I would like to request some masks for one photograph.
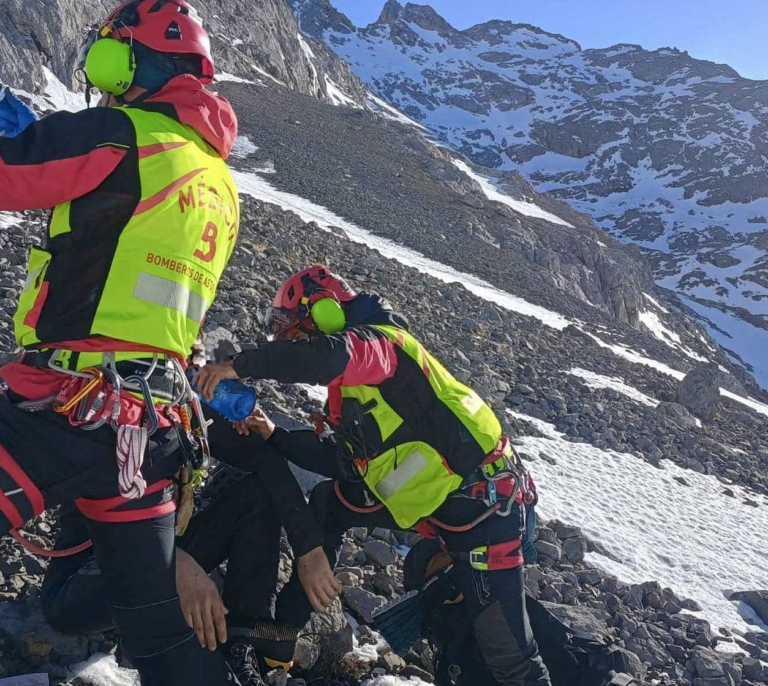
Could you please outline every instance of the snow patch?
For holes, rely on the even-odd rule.
[[[234,157],[242,159],[248,157],[248,156],[257,152],[259,148],[246,136],[239,135],[236,139],[233,145],[231,154]]]
[[[425,127],[407,116],[381,99],[369,92],[367,97],[376,107],[380,114],[395,121],[415,127],[423,131],[428,131]]]
[[[642,294],[647,300],[664,314],[668,314],[670,312],[662,306],[658,301],[651,296],[645,293]]]
[[[73,665],[70,669],[71,677],[78,677],[83,681],[91,686],[140,686],[138,671],[121,668],[116,661],[114,655],[94,654],[88,661]]]
[[[426,257],[420,253],[378,236],[340,217],[329,210],[304,198],[279,190],[256,174],[233,170],[233,175],[240,192],[294,212],[306,222],[316,222],[323,229],[331,232],[335,229],[341,229],[351,241],[364,244],[384,255],[432,276],[446,283],[459,283],[476,295],[505,309],[537,319],[545,325],[561,330],[574,323],[559,314],[501,290],[475,276],[458,271]]]
[[[250,80],[225,72],[217,72],[215,79],[215,81],[220,82],[230,82],[247,84],[254,85],[259,85],[254,81]]]
[[[621,357],[631,362],[644,365],[655,369],[678,380],[682,380],[687,374],[673,369],[665,364],[639,354],[629,348],[616,344],[607,344],[596,336],[588,332],[584,331],[587,335],[595,341],[599,346],[610,350]],[[742,404],[759,413],[768,416],[768,405],[757,401],[751,398],[746,398],[721,387],[720,390],[721,395]]]
[[[578,523],[587,536],[602,543],[620,562],[593,553],[588,556],[589,561],[628,583],[656,580],[672,589],[681,597],[695,599],[702,608],[701,616],[711,622],[713,628],[722,627],[742,633],[750,629],[733,604],[726,600],[723,591],[730,588],[743,589],[768,587],[768,552],[754,542],[762,540],[768,527],[768,508],[754,508],[744,504],[751,492],[736,485],[730,486],[736,497],[724,496],[724,487],[716,478],[684,469],[667,460],[661,460],[661,468],[655,468],[644,460],[628,454],[601,450],[586,443],[571,443],[549,423],[510,411],[516,419],[532,423],[546,438],[521,437],[519,450],[534,459],[533,469],[540,492],[539,510],[544,518]],[[556,464],[540,458],[543,453],[551,456]],[[677,481],[675,477],[684,479],[688,487]]]
[[[301,48],[309,65],[312,74],[313,84],[313,90],[317,93],[320,89],[318,75],[314,62],[315,56],[311,48],[304,38],[301,33],[297,33],[297,37]]]
[[[553,214],[549,213],[538,206],[532,203],[516,200],[507,195],[502,193],[487,179],[481,176],[472,170],[469,165],[461,160],[453,159],[453,164],[460,170],[478,183],[481,187],[484,194],[489,200],[502,203],[519,213],[527,216],[540,219],[556,224],[573,228],[571,224]]]
[[[43,70],[46,80],[46,86],[44,90],[45,96],[57,111],[62,111],[77,112],[86,108],[85,98],[84,94],[77,94],[68,89],[55,75],[51,70],[44,66]]]
[[[350,97],[326,74],[325,77],[326,91],[333,105],[338,106],[345,106],[357,109],[362,109],[362,107],[354,100]]]
[[[583,380],[584,384],[591,388],[601,388],[610,389],[622,394],[631,399],[650,407],[656,407],[660,402],[627,384],[620,378],[604,376],[581,368],[573,368],[568,373]]]
[[[428,683],[416,677],[411,677],[407,679],[402,678],[389,675],[385,675],[363,682],[363,686],[428,686]]]
[[[297,384],[298,387],[304,389],[310,399],[322,405],[326,404],[328,397],[328,391],[327,387],[305,384]]]
[[[658,315],[654,312],[648,311],[644,311],[639,313],[639,320],[651,333],[656,338],[672,348],[678,350],[687,356],[698,361],[707,362],[708,360],[700,355],[690,350],[683,344],[679,335],[665,326]]]
[[[14,214],[9,212],[0,212],[0,229],[8,228],[14,226],[18,226],[22,224],[21,218]]]

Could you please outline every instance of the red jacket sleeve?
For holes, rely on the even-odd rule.
[[[273,341],[254,350],[241,353],[234,361],[235,370],[241,378],[271,379],[283,383],[304,383],[327,386],[335,382],[350,386],[379,384],[393,376],[397,367],[397,355],[394,344],[384,335],[370,327],[358,327],[333,336],[322,336],[296,341]]]
[[[31,125],[20,135],[11,139],[0,137],[0,210],[46,209],[83,196],[99,187],[136,145],[136,136],[132,121],[123,113],[116,109],[98,108],[75,113],[61,112],[45,118]]]

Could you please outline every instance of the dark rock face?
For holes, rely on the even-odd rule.
[[[711,420],[716,412],[720,401],[720,395],[719,380],[720,372],[717,364],[703,364],[694,368],[682,381],[678,390],[678,402],[692,413],[704,420]]]
[[[296,18],[284,0],[260,0],[254,3],[243,0],[207,0],[195,4],[211,34],[217,70],[256,80],[273,78],[291,88],[322,99],[333,101],[329,93],[329,80],[351,98],[362,101],[367,91],[345,63],[321,43],[309,38],[300,38]],[[42,66],[49,63],[52,71],[68,88],[76,89],[80,87],[74,77],[75,60],[87,27],[104,18],[109,10],[118,4],[117,0],[38,0],[34,2],[2,0],[0,4],[0,82],[41,94],[47,81]]]

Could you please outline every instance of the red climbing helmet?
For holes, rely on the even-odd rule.
[[[186,55],[198,55],[201,59],[202,75],[199,80],[205,84],[212,83],[215,73],[210,38],[197,11],[185,0],[130,0],[121,5],[108,16],[103,26],[112,29],[111,37],[123,41],[134,40],[157,52]]]
[[[322,265],[315,265],[293,275],[285,281],[278,291],[271,306],[266,312],[265,327],[268,334],[278,339],[289,339],[300,333],[310,334],[318,332],[318,324],[313,317],[313,308],[319,301],[328,300],[339,305],[355,300],[357,294],[346,281]]]

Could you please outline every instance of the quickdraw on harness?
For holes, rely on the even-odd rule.
[[[116,434],[116,454],[119,497],[97,500],[81,498],[76,503],[81,512],[90,519],[103,522],[129,522],[150,519],[176,511],[176,500],[140,509],[124,509],[126,505],[145,496],[160,493],[173,484],[173,480],[166,479],[148,486],[141,472],[150,437],[163,425],[177,427],[187,463],[180,472],[188,477],[181,486],[186,487],[198,480],[207,468],[211,457],[207,434],[207,425],[199,398],[192,389],[181,362],[172,356],[165,359],[166,369],[172,373],[172,392],[168,394],[151,388],[150,380],[158,368],[159,354],[155,353],[151,361],[135,359],[130,363],[148,365],[147,371],[123,378],[118,371],[114,353],[104,353],[105,362],[102,366],[85,368],[81,371],[70,370],[55,364],[59,351],[55,351],[48,361],[47,366],[70,377],[54,398],[19,403],[21,410],[34,411],[52,408],[56,413],[67,416],[71,425],[86,431],[93,431],[109,424]],[[17,516],[12,522],[14,530],[11,534],[16,540],[36,554],[46,557],[63,557],[81,552],[91,546],[89,542],[68,551],[47,551],[31,544],[16,531],[25,520]],[[138,421],[127,420],[125,410],[128,405],[143,407]],[[154,396],[166,401],[157,405]],[[192,424],[192,416],[196,419],[196,428]],[[187,509],[191,511],[187,494]]]

